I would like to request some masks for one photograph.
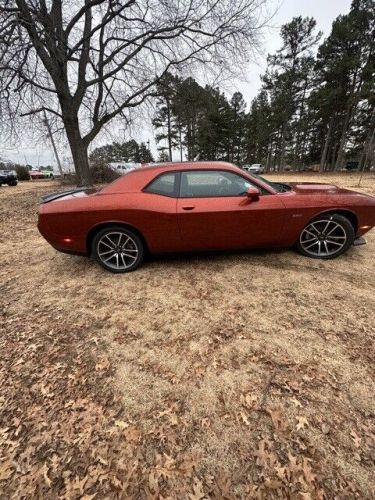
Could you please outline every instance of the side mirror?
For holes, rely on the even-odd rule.
[[[259,199],[260,193],[259,189],[255,188],[256,187],[251,187],[247,190],[246,195],[250,201],[258,201]]]

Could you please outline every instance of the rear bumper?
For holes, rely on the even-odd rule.
[[[87,252],[85,242],[82,238],[76,237],[62,237],[61,234],[57,234],[52,231],[44,218],[39,217],[38,225],[37,226],[40,233],[51,246],[57,251],[69,254],[76,255],[87,255]]]
[[[363,245],[367,243],[367,240],[364,238],[360,236],[361,237],[358,237],[354,240],[353,245],[354,246],[358,246]]]

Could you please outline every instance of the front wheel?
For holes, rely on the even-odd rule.
[[[321,216],[306,225],[301,232],[297,245],[298,251],[302,254],[312,258],[329,259],[335,258],[344,253],[353,243],[355,237],[354,228],[348,219],[341,215],[333,214],[331,215]]]
[[[138,268],[143,260],[144,254],[144,245],[139,236],[132,231],[119,226],[110,226],[99,231],[94,238],[92,245],[92,252],[99,264],[108,271],[115,273],[121,273],[130,272]]]

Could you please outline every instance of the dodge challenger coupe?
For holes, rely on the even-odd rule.
[[[329,259],[339,256],[352,246],[366,243],[362,236],[375,225],[375,197],[339,188],[333,185],[309,183],[276,183],[246,172],[227,162],[191,162],[150,165],[131,171],[100,190],[80,189],[43,196],[39,211],[38,230],[54,248],[62,252],[93,256],[106,269],[115,273],[130,272],[140,265],[146,252],[156,253],[190,251],[278,247],[296,247],[301,254],[314,258]]]

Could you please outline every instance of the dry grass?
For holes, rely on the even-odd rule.
[[[368,233],[368,246],[354,248],[336,261],[311,261],[290,250],[151,258],[136,272],[126,275],[111,275],[90,260],[56,253],[39,235],[35,226],[38,196],[52,190],[52,183],[24,183],[15,188],[0,188],[2,334],[1,338],[0,497],[57,498],[235,498],[371,498],[374,490],[374,430],[375,232]],[[288,174],[272,178],[315,180],[356,187],[358,175]],[[366,175],[360,189],[375,194],[375,175]]]

